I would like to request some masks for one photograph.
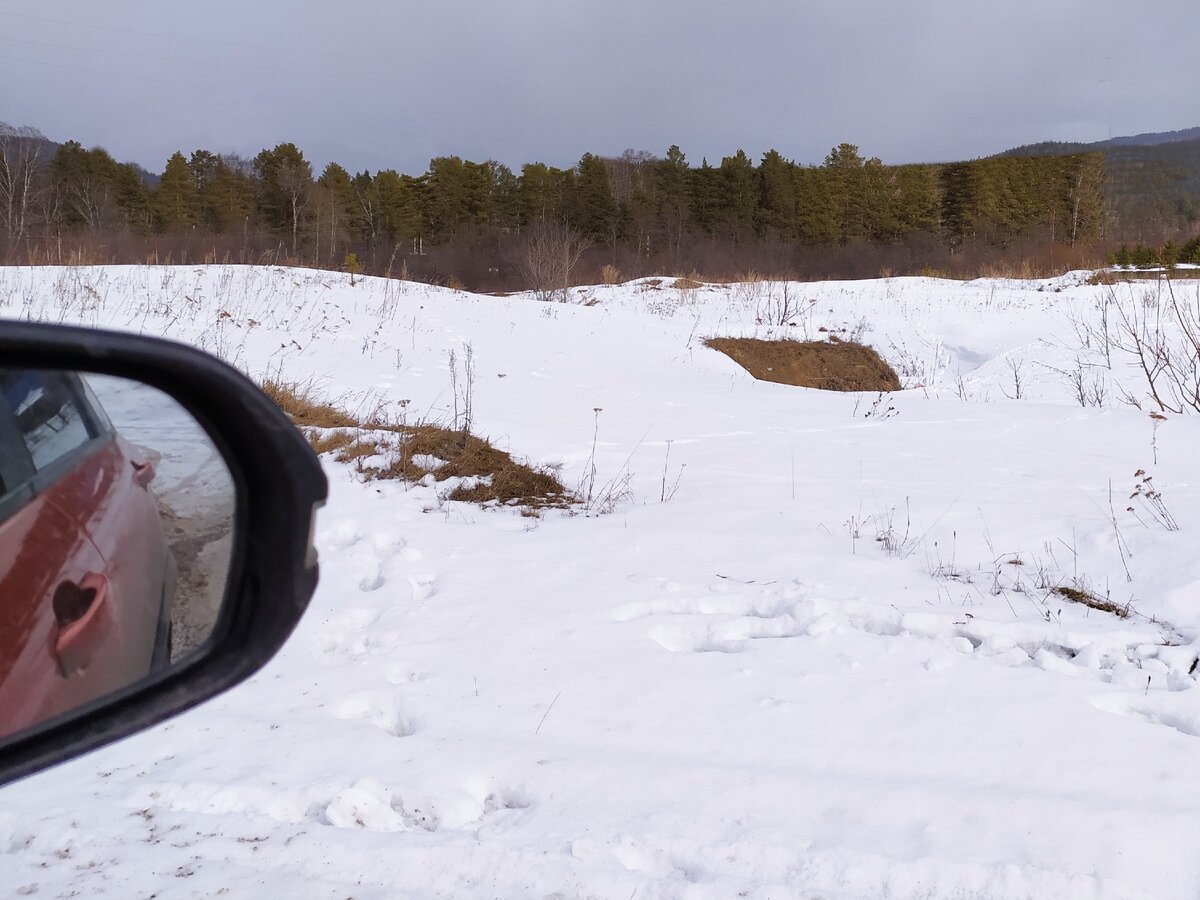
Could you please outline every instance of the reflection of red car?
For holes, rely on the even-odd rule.
[[[170,617],[175,571],[150,483],[153,466],[118,435],[82,379],[70,373],[0,369],[0,735],[12,733],[70,710],[142,678],[168,661]]]

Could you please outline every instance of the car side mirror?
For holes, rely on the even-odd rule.
[[[167,340],[64,326],[0,322],[0,785],[77,756],[167,719],[241,682],[263,666],[289,637],[311,597],[318,577],[312,534],[315,511],[326,497],[326,480],[309,445],[282,411],[245,376],[208,354]]]

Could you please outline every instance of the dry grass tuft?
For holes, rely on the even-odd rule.
[[[439,482],[455,477],[473,479],[473,483],[457,486],[448,498],[481,504],[496,503],[522,506],[531,510],[568,506],[576,500],[550,469],[533,467],[517,461],[482,438],[459,429],[452,429],[430,424],[402,425],[372,420],[360,421],[334,406],[316,399],[310,387],[267,380],[262,387],[302,430],[316,454],[334,453],[338,462],[355,463],[366,480],[389,479],[415,482],[431,475]],[[363,459],[380,455],[388,461],[380,466],[363,465]]]
[[[861,344],[833,339],[829,342],[782,340],[764,340],[748,338],[711,338],[704,341],[707,346],[727,355],[758,379],[778,383],[834,391],[861,391],[884,392],[901,390],[901,383],[895,371],[871,348]]]
[[[603,284],[608,285],[615,285],[621,283],[621,272],[617,267],[611,264],[605,264],[601,270],[601,279]]]
[[[391,462],[379,469],[366,471],[368,477],[417,481],[431,474],[438,482],[453,477],[478,479],[472,486],[460,486],[451,492],[449,499],[485,504],[491,502],[538,507],[568,505],[572,498],[555,476],[547,469],[536,469],[512,459],[509,454],[494,447],[486,440],[463,431],[425,424],[402,429],[399,446],[390,452]],[[440,460],[441,464],[431,464],[433,460]]]
[[[382,453],[383,449],[379,443],[372,440],[359,438],[352,443],[342,448],[334,458],[339,462],[353,462]]]
[[[264,391],[297,425],[321,428],[354,428],[360,424],[349,415],[326,402],[317,400],[312,384],[286,383],[268,377],[261,385]]]
[[[1118,605],[1109,600],[1099,597],[1090,591],[1071,586],[1060,586],[1052,589],[1053,593],[1057,594],[1071,601],[1097,610],[1115,615],[1120,618],[1129,618],[1129,608]]]
[[[323,431],[316,428],[310,428],[306,433],[306,437],[315,453],[319,455],[341,449],[352,443],[355,439],[353,433],[345,429],[337,429],[330,431]]]

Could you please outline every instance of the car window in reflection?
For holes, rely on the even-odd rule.
[[[36,469],[40,471],[90,440],[93,436],[72,395],[69,384],[62,374],[29,370],[0,371],[0,389],[15,415],[19,429]]]

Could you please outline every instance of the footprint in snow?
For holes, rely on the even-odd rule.
[[[391,833],[419,829],[431,832],[438,830],[440,824],[436,816],[418,808],[408,809],[402,801],[390,788],[372,778],[362,778],[350,787],[342,790],[326,805],[316,818],[322,823],[337,828],[362,830],[380,833]]]
[[[796,601],[772,595],[746,597],[723,594],[722,595],[697,597],[673,596],[649,600],[633,601],[617,606],[610,611],[610,617],[617,621],[629,621],[657,615],[699,615],[714,616],[719,615],[740,616],[767,619],[777,618],[792,611]]]
[[[436,591],[434,586],[435,578],[433,575],[409,575],[408,580],[412,588],[412,601],[415,603],[422,603],[434,595]]]
[[[397,737],[408,737],[416,732],[415,723],[405,716],[397,700],[386,693],[372,692],[354,695],[343,700],[334,708],[333,713],[336,718],[343,720],[365,720],[390,735]]]
[[[404,637],[400,632],[375,629],[369,629],[349,634],[325,633],[314,639],[311,648],[314,655],[321,664],[328,667],[344,665],[360,657],[386,654],[403,645]]]
[[[386,582],[384,570],[388,563],[398,554],[406,549],[406,544],[403,538],[388,532],[381,532],[374,535],[370,542],[361,545],[356,557],[356,565],[362,573],[358,581],[358,588],[364,592],[374,592],[383,586]]]

